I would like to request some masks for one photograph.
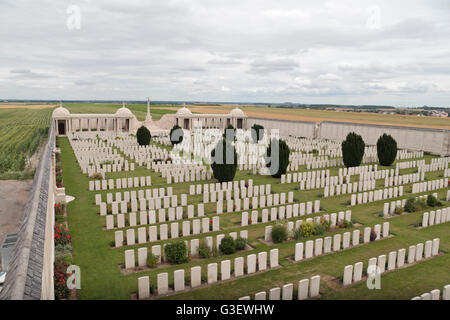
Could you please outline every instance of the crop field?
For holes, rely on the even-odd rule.
[[[6,108],[3,105],[0,109],[0,179],[8,179],[18,177],[22,174],[26,167],[28,159],[33,155],[38,148],[41,142],[47,137],[53,108],[48,106],[45,108]]]
[[[64,103],[64,107],[68,109],[72,113],[103,113],[110,114],[114,113],[123,106],[121,104],[95,103]],[[167,109],[167,106],[157,105],[151,105],[151,115],[153,120],[156,121],[160,119],[164,114],[171,113],[175,113],[179,106],[174,109]],[[132,111],[139,121],[145,120],[147,107],[146,104],[126,104],[126,107]]]

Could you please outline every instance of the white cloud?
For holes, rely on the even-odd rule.
[[[1,0],[0,5],[0,39],[4,45],[0,51],[0,99],[17,98],[56,99],[145,99],[148,95],[154,100],[184,100],[328,103],[356,104],[427,105],[450,106],[450,54],[449,50],[450,26],[448,1],[400,0],[318,1],[284,0],[277,1],[261,0],[193,0],[189,1],[175,0],[158,1],[140,0],[80,0],[75,2],[46,0]],[[81,8],[81,29],[68,31],[66,9],[71,3]]]

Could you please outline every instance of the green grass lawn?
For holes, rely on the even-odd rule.
[[[102,193],[105,199],[107,191],[88,191],[88,177],[81,173],[67,138],[60,138],[64,182],[67,194],[76,198],[68,204],[68,220],[72,238],[74,261],[81,269],[81,288],[78,292],[79,299],[130,299],[132,293],[137,291],[137,278],[146,275],[150,276],[151,281],[155,281],[158,273],[169,272],[169,282],[173,282],[173,270],[184,269],[187,277],[190,273],[190,267],[198,265],[202,266],[202,273],[206,274],[206,264],[264,251],[268,251],[273,248],[279,248],[279,256],[280,268],[213,285],[203,287],[167,297],[169,299],[235,299],[290,282],[297,284],[299,280],[319,274],[321,278],[321,299],[409,299],[415,296],[450,283],[450,255],[445,254],[403,269],[390,272],[382,276],[381,290],[368,290],[364,282],[344,288],[335,279],[342,277],[344,266],[362,261],[366,269],[368,259],[398,249],[439,237],[441,251],[447,253],[450,248],[450,223],[415,230],[412,225],[421,221],[423,211],[395,217],[387,220],[377,215],[383,208],[384,201],[351,207],[352,215],[362,226],[337,231],[341,233],[389,221],[391,233],[394,237],[371,243],[347,250],[296,263],[288,259],[294,252],[295,240],[271,246],[266,245],[257,239],[264,237],[264,229],[267,224],[259,224],[240,228],[240,213],[225,213],[220,215],[221,231],[188,237],[186,239],[198,238],[247,229],[249,233],[249,242],[254,250],[192,262],[181,265],[122,275],[118,266],[124,263],[124,251],[128,249],[165,243],[161,241],[150,244],[113,248],[109,244],[114,241],[114,230],[101,230],[105,225],[105,217],[98,216],[98,206],[94,206],[95,193]],[[296,190],[297,183],[280,185],[280,179],[264,176],[254,176],[247,172],[237,172],[236,180],[253,178],[255,184],[272,183],[272,193],[294,191],[294,198],[300,202],[312,200],[323,192],[319,190],[305,191]],[[303,217],[307,218],[348,209],[346,203],[350,198],[350,194],[320,200],[323,212]],[[165,178],[138,165],[136,171],[109,174],[107,178],[148,175],[152,175],[152,187],[166,187]],[[172,184],[175,194],[188,193],[189,183]],[[210,216],[214,215],[215,204],[207,204],[204,213]],[[198,203],[203,196],[188,196],[189,204]],[[442,172],[426,174],[427,179],[436,179]],[[405,197],[411,197],[409,185],[405,187]],[[447,190],[439,190],[439,198],[444,199]],[[328,233],[321,236],[311,237],[306,240],[332,235],[335,233]],[[331,175],[337,174],[337,168],[331,168]],[[380,179],[377,183],[377,188],[383,187],[383,183]],[[404,169],[401,173],[413,172],[414,169]],[[444,202],[447,207],[450,203]]]

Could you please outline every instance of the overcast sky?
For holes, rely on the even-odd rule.
[[[174,100],[319,103],[412,106],[424,105],[450,107],[450,0],[361,0],[311,1],[289,0],[76,0],[0,0],[0,99],[133,99]]]

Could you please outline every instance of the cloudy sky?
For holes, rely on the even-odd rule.
[[[321,103],[350,104],[377,104],[401,106],[419,106],[426,105],[450,107],[450,0],[354,0],[325,1],[275,0],[71,0],[0,0],[0,99],[135,99],[172,100]]]

